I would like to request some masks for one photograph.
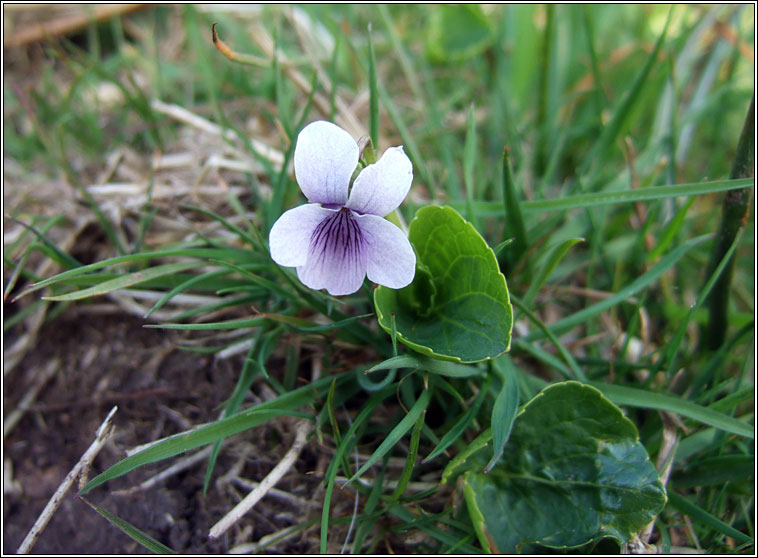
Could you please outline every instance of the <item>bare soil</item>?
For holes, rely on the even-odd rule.
[[[59,362],[58,370],[5,441],[5,464],[12,467],[13,478],[5,484],[3,553],[14,553],[55,490],[94,439],[95,432],[113,405],[119,406],[114,421],[117,433],[93,462],[91,477],[124,457],[126,449],[176,433],[217,418],[219,409],[234,387],[241,359],[232,362],[177,350],[168,332],[144,328],[141,320],[118,313],[99,315],[75,306],[39,332],[39,345],[28,354],[13,373],[17,377],[5,383],[4,400],[6,409],[12,408],[28,389],[27,379],[53,361]],[[244,520],[216,542],[207,538],[211,526],[236,504],[246,491],[231,484],[214,483],[204,497],[202,490],[206,459],[148,491],[125,494],[118,490],[132,487],[169,466],[173,460],[143,467],[88,494],[88,499],[137,527],[180,553],[219,553],[245,541],[252,541],[320,515],[322,495],[321,476],[313,473],[319,468],[317,440],[311,439],[293,468],[276,487],[314,505],[302,509],[297,503],[270,496],[263,499]],[[144,549],[79,500],[71,491],[32,550],[35,554],[100,554],[144,552]],[[283,418],[234,437],[221,453],[216,469],[215,480],[241,461],[238,477],[260,482],[292,444],[294,433],[291,423]],[[289,553],[318,552],[318,529],[311,528],[282,542],[272,550]],[[352,496],[335,494],[335,516],[352,513]]]

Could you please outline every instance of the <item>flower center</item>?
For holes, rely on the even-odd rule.
[[[353,258],[360,258],[363,246],[363,234],[351,210],[343,208],[323,220],[315,229],[310,241],[310,252],[316,254],[319,259],[326,257]]]

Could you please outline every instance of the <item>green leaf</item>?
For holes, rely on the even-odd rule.
[[[427,52],[432,59],[440,62],[450,60],[470,58],[478,54],[488,47],[493,38],[492,25],[480,6],[476,5],[442,5],[435,8],[431,13],[431,18],[427,40]]]
[[[379,324],[389,334],[392,330],[391,316],[394,312],[398,339],[412,349],[428,356],[462,362],[475,362],[496,357],[510,349],[513,312],[505,279],[500,271],[494,253],[470,223],[466,222],[453,208],[430,206],[419,209],[409,227],[409,239],[416,252],[418,260],[417,274],[410,286],[396,291],[380,285],[375,291],[375,305]]]
[[[666,493],[631,421],[596,389],[570,380],[547,387],[528,403],[517,417],[506,452],[489,474],[482,474],[477,467],[464,472],[464,492],[471,517],[483,546],[499,553],[516,553],[524,544],[531,543],[554,548],[571,548],[609,536],[623,544],[653,519],[666,503]],[[486,452],[491,442],[491,433],[489,443],[482,445],[487,436],[481,436],[475,452]]]

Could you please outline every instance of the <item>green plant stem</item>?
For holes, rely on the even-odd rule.
[[[753,188],[749,187],[730,191],[725,194],[722,206],[722,221],[717,235],[715,247],[706,277],[710,277],[718,264],[723,258],[748,219]],[[725,341],[728,327],[728,306],[735,266],[735,257],[732,256],[709,297],[709,318],[704,337],[705,346],[710,350],[715,350]],[[754,161],[754,137],[753,133],[755,120],[753,97],[739,140],[730,179],[749,177]]]
[[[546,21],[539,61],[539,84],[537,90],[537,126],[538,142],[533,166],[535,175],[539,177],[543,176],[547,158],[547,144],[546,122],[548,110],[548,92],[549,72],[551,61],[551,54],[555,27],[554,20],[555,5],[550,4],[546,6]]]
[[[371,26],[369,23],[368,32],[368,43],[369,59],[368,63],[369,73],[369,81],[370,97],[369,101],[370,107],[370,136],[375,149],[379,149],[379,97],[377,89],[377,80],[375,55],[371,33]]]

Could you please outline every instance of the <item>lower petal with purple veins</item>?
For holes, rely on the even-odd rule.
[[[309,242],[306,264],[297,268],[299,278],[307,286],[314,289],[325,289],[333,296],[352,294],[360,288],[366,275],[367,263],[367,250],[366,241],[357,220],[357,216],[351,210],[343,209],[330,215],[315,228]]]

